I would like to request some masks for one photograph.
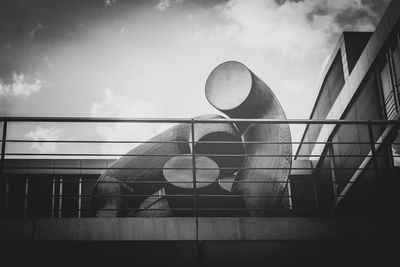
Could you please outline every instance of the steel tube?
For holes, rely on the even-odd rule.
[[[282,142],[291,143],[291,136],[289,126],[286,121],[286,116],[282,107],[277,98],[269,87],[259,78],[243,64],[235,61],[229,61],[219,65],[212,71],[207,80],[205,88],[206,97],[212,106],[234,119],[266,119],[281,120],[281,124],[265,124],[251,123],[244,121],[240,121],[236,123],[244,141]],[[290,171],[292,148],[290,144],[267,144],[263,145],[255,144],[245,144],[245,154],[257,155],[260,154],[269,154],[288,155],[285,157],[277,157],[263,158],[245,157],[242,167],[235,176],[235,180],[252,182],[253,181],[264,181],[287,180]],[[266,183],[257,185],[251,184],[234,184],[232,190],[240,194],[247,195],[282,195],[285,189],[285,183],[271,185]],[[280,200],[275,198],[245,198],[245,204],[248,209],[258,209],[275,207],[280,204]],[[283,168],[272,170],[256,170],[264,167]],[[264,213],[254,212],[249,213],[254,216],[262,216]]]
[[[200,154],[204,153],[208,154],[213,153],[221,154],[225,153],[238,155],[238,157],[229,157],[221,160],[221,157],[209,157],[218,164],[218,168],[225,169],[223,174],[231,174],[239,168],[243,159],[243,146],[240,142],[241,138],[235,126],[231,123],[223,121],[224,123],[215,124],[209,123],[195,124],[194,129],[195,135],[192,140],[192,130],[190,124],[179,124],[170,128],[150,139],[150,141],[166,141],[166,143],[146,143],[138,146],[130,151],[124,156],[117,160],[100,176],[94,189],[94,197],[92,202],[94,215],[98,217],[108,217],[129,216],[133,215],[122,211],[126,208],[138,208],[145,199],[137,195],[151,195],[164,187],[166,179],[163,174],[163,169],[172,169],[164,167],[167,161],[178,154],[185,154],[190,155],[191,153]],[[234,145],[221,145],[221,146],[201,144],[200,141],[214,140],[219,140],[220,137],[222,141],[227,139],[239,142]],[[223,119],[223,117],[218,115],[205,115],[196,118],[199,119]],[[155,181],[155,183],[146,184],[134,183],[129,183],[132,181]],[[118,197],[112,198],[103,196],[125,195],[123,194],[131,195],[131,197],[122,198]],[[153,154],[169,154],[172,156],[160,157],[152,157]],[[130,156],[134,154],[148,155],[148,157],[138,156]],[[182,143],[172,143],[169,141],[185,141]],[[194,142],[194,152],[190,144]],[[192,166],[184,169],[192,170]],[[220,151],[227,148],[230,150],[227,151]],[[192,174],[188,178],[192,181]],[[102,209],[105,207],[109,208],[106,210]]]

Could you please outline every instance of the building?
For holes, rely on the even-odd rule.
[[[97,159],[81,157],[77,159],[50,158],[46,159],[12,159],[5,156],[6,139],[3,134],[1,170],[3,195],[1,211],[4,215],[0,222],[0,243],[3,261],[15,266],[84,266],[88,265],[105,266],[141,265],[146,266],[174,265],[219,266],[267,265],[280,266],[306,265],[310,266],[386,266],[396,260],[397,244],[400,235],[398,226],[400,206],[399,116],[400,104],[400,1],[392,1],[374,33],[344,32],[333,52],[322,79],[319,93],[309,120],[303,120],[307,126],[291,167],[290,182],[280,207],[266,217],[231,216],[227,217],[188,216],[164,217],[143,216],[132,218],[90,218],[90,198],[91,186],[103,170],[109,166],[113,159]],[[159,192],[151,198],[162,200],[166,192]],[[149,210],[162,207],[151,203]],[[8,118],[9,123],[23,120]],[[195,210],[194,205],[188,208]]]
[[[326,194],[333,191],[333,197],[325,199],[321,205],[328,207],[333,206],[332,212],[342,214],[352,215],[356,213],[367,214],[385,214],[389,210],[383,211],[383,207],[397,213],[398,207],[399,186],[398,182],[399,172],[398,127],[392,124],[380,124],[371,122],[382,120],[399,120],[399,99],[400,61],[399,38],[399,27],[393,1],[378,26],[374,33],[344,32],[334,50],[327,66],[318,96],[311,114],[310,119],[319,120],[354,120],[368,122],[364,124],[312,124],[308,125],[303,136],[302,141],[296,154],[296,159],[307,159],[312,161],[315,169],[318,182],[318,194]],[[342,202],[347,202],[344,206]]]

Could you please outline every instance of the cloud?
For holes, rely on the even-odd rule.
[[[276,51],[291,58],[304,58],[310,54],[319,52],[326,53],[327,49],[331,49],[332,40],[344,30],[373,30],[375,20],[378,15],[369,5],[360,0],[318,0],[296,1],[254,0],[233,0],[216,6],[219,15],[225,22],[223,26],[218,26],[208,31],[211,36],[210,40],[225,40],[232,41],[246,48],[261,52]]]
[[[36,130],[32,130],[26,134],[25,135],[26,139],[38,141],[39,140],[60,140],[63,134],[63,130],[58,128],[43,128],[39,126],[34,129]],[[33,143],[30,147],[37,150],[41,153],[52,153],[56,151],[59,145],[60,144],[54,143]]]
[[[158,4],[156,5],[156,9],[158,9],[160,11],[165,11],[169,8],[171,4],[170,0],[160,0]]]
[[[156,6],[156,9],[160,11],[165,11],[174,5],[178,5],[183,3],[185,1],[183,0],[160,0]]]
[[[107,8],[112,6],[116,4],[117,0],[104,0],[104,8]]]
[[[34,93],[35,93],[39,92],[43,85],[43,81],[39,80],[41,79],[36,79],[32,80],[28,79],[22,74],[18,74],[14,72],[12,78],[12,82],[7,84],[1,80],[0,81],[0,97],[3,96],[9,96],[26,97]]]
[[[154,105],[144,100],[135,98],[128,95],[117,95],[107,89],[105,92],[105,101],[92,103],[90,111],[90,116],[103,117],[132,118],[152,118],[161,117]],[[158,133],[166,129],[168,125],[156,123],[115,123],[111,124],[97,125],[96,130],[97,134],[104,140],[117,140],[144,141],[149,139]],[[124,144],[122,145],[103,145],[102,151],[106,153],[125,153],[137,145],[134,144]]]
[[[44,28],[43,24],[40,22],[36,24],[31,30],[32,31],[28,31],[30,32],[28,33],[31,38],[35,37],[37,33],[43,30]]]

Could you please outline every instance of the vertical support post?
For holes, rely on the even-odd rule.
[[[318,200],[317,185],[317,181],[316,170],[315,170],[313,165],[311,165],[312,172],[312,176],[313,192],[314,201],[315,209],[315,215],[318,215],[319,213],[319,204]]]
[[[368,129],[370,145],[371,153],[372,153],[371,157],[373,163],[374,171],[377,178],[378,176],[378,170],[377,168],[378,166],[376,158],[376,154],[375,145],[374,136],[372,126],[372,124],[370,120],[368,122]]]
[[[377,181],[377,185],[379,186],[383,181],[379,181],[380,179],[379,180],[378,164],[376,156],[375,144],[373,130],[371,121],[369,119],[368,124],[368,129],[370,145],[371,153],[371,158],[374,170],[375,177]]]
[[[335,202],[338,196],[337,189],[337,183],[335,170],[334,155],[333,145],[330,141],[328,144],[329,155],[331,172],[332,190],[333,190],[332,192],[333,194],[334,200]]]
[[[291,187],[290,176],[289,177],[287,185],[288,199],[289,205],[290,215],[293,215],[293,208],[292,193]]]
[[[59,205],[58,214],[58,218],[61,218],[62,216],[62,206],[63,190],[63,178],[60,178],[59,181]]]
[[[7,119],[5,119],[3,123],[2,142],[1,156],[0,163],[0,180],[1,194],[3,198],[2,197],[4,212],[4,217],[8,216],[7,215],[8,197],[8,182],[6,178],[5,177],[4,171],[5,157],[6,146],[7,130]]]
[[[29,194],[28,196],[29,192],[29,177],[27,176],[25,180],[25,184],[24,199],[24,218],[27,218],[28,216],[28,204]]]
[[[56,179],[54,178],[52,178],[52,187],[51,204],[51,218],[54,218],[55,214],[55,193],[56,183]]]
[[[82,200],[82,177],[79,177],[78,186],[78,218],[81,218]]]
[[[195,136],[194,119],[192,119],[191,122],[191,146],[192,166],[193,186],[193,199],[194,213],[196,221],[196,240],[198,240],[198,209],[197,202],[198,202],[196,178],[196,164],[195,145]]]
[[[313,175],[313,180],[314,178],[313,185],[313,191],[315,206],[315,210],[317,216],[319,212],[319,205],[318,200],[317,187],[315,177],[315,175]]]

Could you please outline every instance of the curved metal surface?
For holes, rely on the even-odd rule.
[[[187,154],[191,154],[191,142],[192,140],[190,124],[178,124],[153,137],[149,141],[167,142],[176,141],[182,141],[179,143],[145,143],[138,146],[116,161],[101,175],[97,182],[93,191],[93,196],[92,207],[94,215],[98,217],[105,217],[130,216],[132,209],[138,209],[140,205],[147,197],[143,195],[150,195],[156,192],[165,186],[166,180],[163,175],[163,168],[166,162],[177,155]],[[196,154],[219,154],[216,156],[208,156],[214,162],[222,169],[227,166],[235,166],[238,170],[242,162],[244,149],[241,141],[241,137],[236,127],[231,123],[203,123],[194,125],[195,134],[194,138],[195,144],[194,148]],[[225,141],[225,138],[236,142],[236,146],[217,145],[204,143],[204,141]],[[204,119],[224,119],[219,115],[204,115],[195,118]],[[232,169],[228,171],[221,171],[220,175],[228,175],[237,170]],[[239,157],[225,157],[219,155],[223,154],[230,154],[235,153]],[[131,156],[135,154],[144,155],[148,155],[148,157],[140,156]],[[154,156],[160,154],[169,156]]]
[[[246,206],[250,211],[251,216],[259,216],[265,213],[259,209],[273,208],[280,204],[280,197],[284,192],[286,183],[270,183],[274,181],[287,181],[290,172],[292,148],[290,144],[291,140],[289,124],[272,124],[238,123],[237,126],[244,141],[281,142],[288,142],[284,144],[245,144],[245,154],[253,157],[245,157],[242,167],[235,176],[235,181],[245,181],[249,183],[237,183],[233,185],[232,191],[244,195],[266,195],[275,197],[244,197]],[[206,96],[211,105],[231,118],[268,119],[287,119],[284,111],[277,98],[269,87],[243,64],[235,61],[228,61],[217,66],[208,77],[205,88]],[[254,155],[287,155],[283,157],[254,157]],[[250,183],[263,181],[269,183]],[[276,168],[274,169],[256,169],[258,168]]]
[[[192,154],[187,156],[178,156],[174,157],[167,161],[164,166],[163,173],[165,179],[171,184],[175,186],[183,188],[192,189],[193,187],[193,163]],[[220,175],[219,165],[209,157],[197,155],[195,156],[196,176],[196,188],[201,188],[205,187],[209,185],[213,182],[217,180]]]

